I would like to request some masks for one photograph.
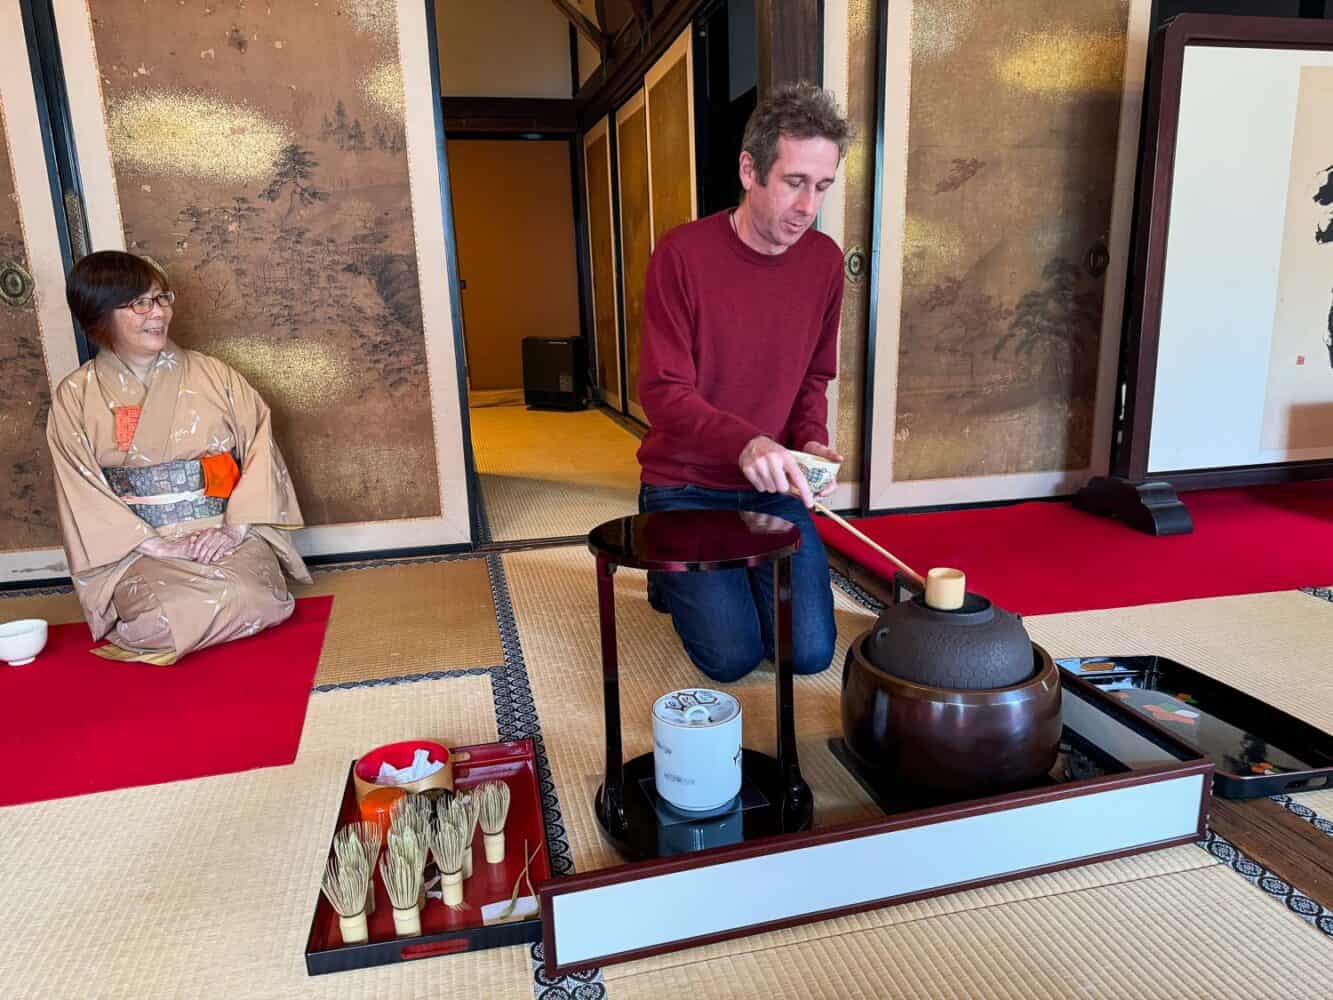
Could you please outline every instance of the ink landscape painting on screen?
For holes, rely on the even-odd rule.
[[[307,525],[437,516],[441,507],[407,157],[396,4],[391,0],[285,0],[281,3],[182,4],[174,0],[91,0],[89,8],[126,247],[164,264],[179,295],[172,338],[234,365],[260,392],[273,410],[275,432],[292,471]]]
[[[60,545],[51,466],[44,432],[50,401],[50,389],[30,275],[31,267],[26,250],[10,158],[5,118],[0,108],[0,373],[0,468],[4,481],[0,488],[0,550]]]
[[[1124,0],[1096,0],[1075,4],[1054,0],[982,5],[954,0],[917,0],[912,11],[907,181],[893,468],[894,481],[973,477],[1087,468],[1091,463],[1105,283],[1130,4]]]

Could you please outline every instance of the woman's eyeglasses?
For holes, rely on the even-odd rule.
[[[172,291],[165,291],[154,295],[145,295],[131,301],[120,308],[128,308],[138,315],[147,315],[152,311],[154,304],[166,309],[171,308],[177,295]]]

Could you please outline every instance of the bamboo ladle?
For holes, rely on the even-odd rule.
[[[931,568],[924,577],[840,516],[816,500],[812,506],[813,510],[827,517],[903,571],[913,582],[924,589],[926,603],[929,607],[941,610],[956,610],[962,607],[966,592],[966,576],[959,570],[942,567]]]

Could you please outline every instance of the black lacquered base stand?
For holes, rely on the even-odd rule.
[[[791,556],[800,545],[800,530],[784,520],[733,511],[674,511],[643,514],[606,522],[589,534],[589,547],[597,559],[598,588],[605,709],[606,777],[595,798],[595,813],[606,834],[627,859],[641,860],[808,829],[813,819],[813,797],[799,770],[794,732]],[[777,685],[777,736],[776,757],[746,748],[742,756],[742,792],[732,804],[706,816],[677,811],[658,797],[653,784],[653,756],[650,752],[626,763],[623,759],[613,575],[618,566],[668,573],[751,568],[772,564],[774,576],[774,655]]]

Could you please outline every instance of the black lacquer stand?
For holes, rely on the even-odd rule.
[[[1075,509],[1096,515],[1114,517],[1142,532],[1157,536],[1188,534],[1192,532],[1192,517],[1170,483],[1159,481],[1135,481],[1115,476],[1095,476],[1075,496],[1072,504]]]
[[[595,798],[595,812],[606,834],[629,860],[641,860],[673,853],[808,829],[813,818],[813,797],[799,770],[794,729],[792,643],[792,555],[800,545],[800,530],[781,518],[744,512],[690,510],[642,514],[605,522],[588,535],[589,549],[596,555],[605,710],[606,776]],[[731,806],[707,817],[677,812],[657,797],[653,784],[653,753],[623,761],[616,621],[613,576],[618,566],[667,573],[753,568],[772,564],[774,576],[774,655],[777,685],[777,757],[745,748],[742,759],[742,793]]]

